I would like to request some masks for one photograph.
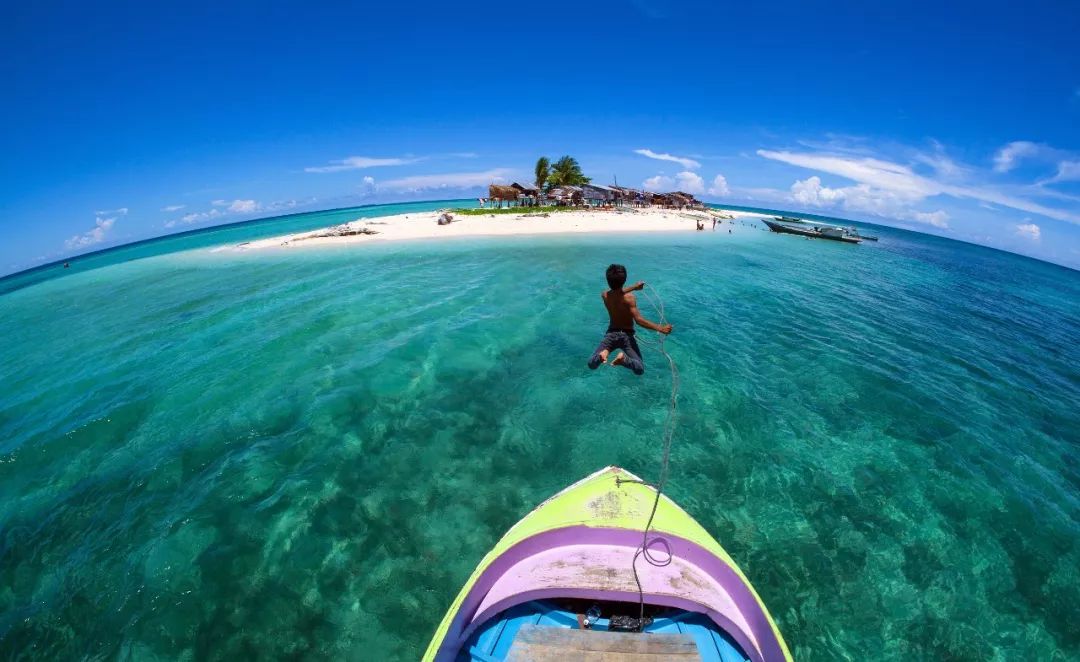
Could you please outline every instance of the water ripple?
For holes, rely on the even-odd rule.
[[[1046,658],[1080,656],[1080,459],[1080,279],[1072,272],[971,246],[884,230],[879,246],[848,247],[754,233],[470,242],[242,256],[188,252],[122,263],[39,284],[0,297],[4,383],[0,403],[0,654],[48,659],[82,657],[231,659],[258,656],[417,658],[445,606],[495,539],[541,499],[604,464],[617,463],[647,475],[655,471],[668,375],[650,347],[644,377],[583,367],[606,322],[598,301],[604,265],[617,259],[660,290],[677,330],[670,339],[684,382],[671,492],[737,558],[772,610],[798,658]]]

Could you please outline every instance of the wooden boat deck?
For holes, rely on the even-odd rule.
[[[662,660],[674,660],[678,662],[688,662],[701,659],[696,643],[690,634],[629,633],[559,628],[526,624],[521,627],[506,658],[508,662],[563,662],[567,660],[580,660],[584,662],[650,662]]]

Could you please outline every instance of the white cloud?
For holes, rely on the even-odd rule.
[[[115,216],[103,217],[106,214],[113,214],[124,215],[128,212],[127,207],[115,210],[101,211],[96,212],[95,227],[82,234],[72,236],[65,241],[65,248],[69,250],[78,249],[98,244],[104,241],[108,232],[113,228],[117,219]]]
[[[708,194],[716,196],[726,196],[730,195],[730,189],[725,177],[719,174],[715,176],[715,177],[711,185],[708,190]]]
[[[294,208],[301,203],[295,199],[275,201],[265,204],[249,199],[237,199],[231,200],[218,199],[210,202],[212,208],[205,211],[188,213],[176,220],[172,220],[165,223],[165,227],[173,227],[179,223],[188,224],[219,219],[231,215],[242,215],[260,212],[275,212]],[[315,202],[314,197],[303,202],[308,203]]]
[[[294,208],[301,204],[310,204],[316,202],[318,198],[312,197],[303,201],[299,201],[294,199],[275,201],[265,205],[260,205],[259,210],[262,211],[280,211]]]
[[[375,184],[375,180],[373,177],[369,176],[364,176],[362,180],[363,185],[372,186]]]
[[[688,170],[677,173],[674,177],[659,174],[643,181],[642,188],[652,192],[663,192],[677,190],[696,195],[703,194],[707,191],[704,179],[699,175]],[[713,185],[708,192],[715,195],[724,195],[728,193],[727,184],[723,176],[719,175],[713,180]],[[717,186],[722,187],[723,193],[716,193]]]
[[[933,147],[933,153],[929,154],[920,151],[915,153],[914,159],[918,162],[928,165],[935,170],[938,174],[948,178],[955,178],[967,173],[968,169],[958,164],[946,154],[944,146],[939,142],[935,140],[930,140]]]
[[[817,150],[827,152],[869,155],[873,153],[868,144],[868,139],[864,137],[832,133],[825,133],[825,140],[810,140],[804,139],[795,141],[799,144]]]
[[[647,191],[654,192],[660,192],[669,191],[674,188],[674,180],[669,177],[661,175],[657,175],[643,181],[642,188]]]
[[[846,192],[842,189],[834,189],[822,186],[820,177],[813,176],[803,180],[797,180],[791,187],[791,193],[794,201],[806,205],[818,207],[831,206],[846,199]]]
[[[1075,153],[1060,149],[1041,143],[1035,143],[1027,141],[1014,141],[1005,146],[994,157],[994,170],[1002,173],[1007,172],[1015,168],[1021,160],[1033,160],[1045,163],[1054,163],[1057,171],[1054,175],[1036,182],[1036,187],[1062,182],[1080,181],[1080,162]]]
[[[797,153],[786,151],[758,150],[758,155],[768,159],[841,176],[855,181],[868,187],[866,191],[871,197],[891,199],[890,205],[902,204],[908,206],[934,196],[941,195],[990,203],[1080,225],[1080,215],[1068,210],[1048,207],[1030,200],[1005,193],[986,185],[973,186],[948,183],[929,178],[915,173],[906,166],[870,157],[859,158],[833,154]]]
[[[701,164],[697,161],[686,157],[681,157],[665,153],[656,153],[649,149],[636,149],[634,153],[656,160],[667,161],[677,163],[688,169],[699,169]]]
[[[944,210],[940,210],[933,212],[913,212],[910,216],[911,219],[937,227],[942,228],[948,228],[948,222],[949,216]]]
[[[377,167],[408,165],[423,160],[423,158],[402,157],[382,158],[359,156],[351,156],[341,160],[331,161],[329,166],[305,167],[305,172],[316,173],[326,173],[368,168]]]
[[[120,216],[128,214],[129,209],[125,207],[111,210],[104,210],[96,211],[95,215],[99,217],[112,216]]]
[[[914,199],[920,199],[940,192],[940,187],[932,181],[914,173],[906,166],[870,157],[852,157],[828,154],[808,153],[796,153],[785,151],[757,150],[757,154],[765,158],[845,177],[849,179]]]
[[[1016,225],[1016,233],[1033,241],[1038,241],[1041,237],[1041,230],[1039,226],[1033,223],[1024,223]]]
[[[507,177],[512,171],[505,168],[498,168],[480,172],[463,172],[412,176],[385,181],[380,185],[381,189],[396,191],[416,191],[436,189],[484,187],[492,183],[498,183],[505,182]]]
[[[703,194],[705,191],[705,186],[703,178],[695,173],[688,171],[684,171],[676,174],[676,186],[678,190],[692,194]]]
[[[252,213],[264,209],[256,200],[230,200],[219,199],[209,202],[214,208],[201,212],[193,212],[186,214],[179,219],[182,223],[188,224],[215,219],[231,214]]]
[[[259,204],[254,200],[234,200],[228,207],[228,212],[233,213],[252,213],[258,211],[260,208]]]
[[[180,218],[180,222],[187,224],[208,220],[211,220],[222,216],[226,214],[219,209],[215,208],[204,212],[194,212],[186,214]]]
[[[1066,161],[1060,161],[1057,165],[1057,173],[1049,179],[1040,183],[1045,184],[1072,181],[1080,181],[1080,161],[1076,160],[1068,160]]]
[[[185,208],[187,205],[180,204],[178,205],[169,205],[164,207],[159,211],[166,212],[173,212],[178,211]]]
[[[1045,150],[1047,146],[1027,141],[1014,141],[1009,143],[999,150],[994,159],[994,170],[997,172],[1007,172],[1015,168],[1020,160],[1036,156]]]
[[[854,212],[862,212],[902,220],[912,220],[942,228],[947,228],[948,215],[944,211],[924,212],[910,208],[911,201],[894,193],[862,184],[853,186],[833,188],[822,185],[821,179],[815,175],[803,180],[798,180],[790,187],[791,198],[794,202],[807,206],[828,209],[841,209]]]

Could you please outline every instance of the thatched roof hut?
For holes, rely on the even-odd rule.
[[[511,186],[495,184],[489,184],[489,198],[493,200],[502,201],[515,201],[518,199],[519,191]]]

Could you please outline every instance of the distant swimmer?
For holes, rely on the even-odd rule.
[[[631,292],[642,290],[646,284],[641,281],[630,287],[623,289],[627,276],[626,269],[623,265],[613,264],[607,268],[606,277],[610,289],[602,292],[601,296],[609,316],[609,326],[603,338],[588,363],[589,369],[596,369],[601,363],[606,363],[610,352],[614,349],[622,350],[610,363],[614,366],[622,365],[640,376],[644,371],[644,365],[635,336],[635,323],[645,328],[665,334],[670,334],[673,328],[671,324],[658,325],[644,318],[638,308],[636,298]]]
[[[63,266],[65,269],[70,267],[70,264],[67,262],[65,262]]]

